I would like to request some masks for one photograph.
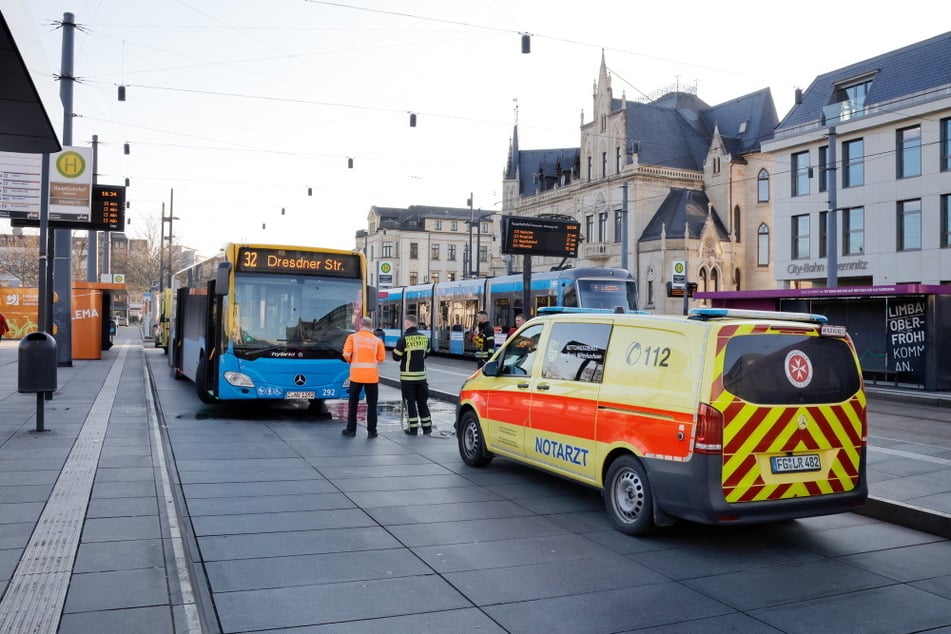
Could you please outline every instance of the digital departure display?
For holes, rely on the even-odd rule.
[[[126,192],[124,186],[95,185],[92,189],[89,214],[78,213],[68,219],[59,218],[51,215],[48,221],[48,226],[55,228],[65,228],[77,230],[112,231],[124,231],[125,225]],[[40,227],[38,214],[30,213],[21,217],[11,214],[11,225],[17,227]]]
[[[357,278],[362,277],[360,258],[358,254],[259,247],[239,247],[235,271],[242,272],[273,273],[294,273],[340,277]]]
[[[126,206],[125,197],[125,187],[119,186],[105,186],[95,185],[93,189],[91,201],[91,216],[90,221],[91,229],[106,231],[124,231],[125,223],[124,215]]]
[[[502,220],[502,253],[509,254],[537,255],[559,257],[577,257],[580,229],[580,224],[572,221],[544,218],[528,218],[505,216]]]

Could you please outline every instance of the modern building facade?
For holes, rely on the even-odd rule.
[[[779,288],[912,284],[938,285],[951,283],[951,32],[817,76],[762,148],[774,157],[775,275]]]

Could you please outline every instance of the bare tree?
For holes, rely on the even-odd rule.
[[[38,236],[32,235],[8,235],[3,236],[0,250],[0,274],[17,279],[22,287],[37,287],[39,278],[39,261]]]
[[[149,218],[137,227],[136,237],[132,238],[125,236],[125,240],[113,240],[112,259],[112,268],[114,272],[120,272],[125,274],[127,288],[131,296],[139,296],[150,289],[160,281],[160,265],[162,258],[159,230],[155,219]]]

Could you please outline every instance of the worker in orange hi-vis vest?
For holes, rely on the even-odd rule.
[[[356,435],[357,413],[361,390],[365,392],[367,404],[366,424],[369,438],[377,438],[377,409],[379,389],[379,364],[385,360],[385,348],[382,340],[373,333],[371,317],[363,317],[361,321],[361,329],[347,337],[343,351],[343,357],[350,365],[349,401],[347,427],[341,432],[345,436],[352,437]]]

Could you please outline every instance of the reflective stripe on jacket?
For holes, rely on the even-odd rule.
[[[400,381],[422,381],[426,379],[425,359],[430,348],[430,342],[427,336],[419,333],[416,327],[411,327],[406,330],[403,336],[399,338],[392,352],[392,359],[400,363]]]
[[[351,381],[361,383],[379,383],[379,364],[385,360],[385,348],[383,342],[369,330],[361,329],[347,337],[342,355],[350,364],[350,370],[349,377]]]

